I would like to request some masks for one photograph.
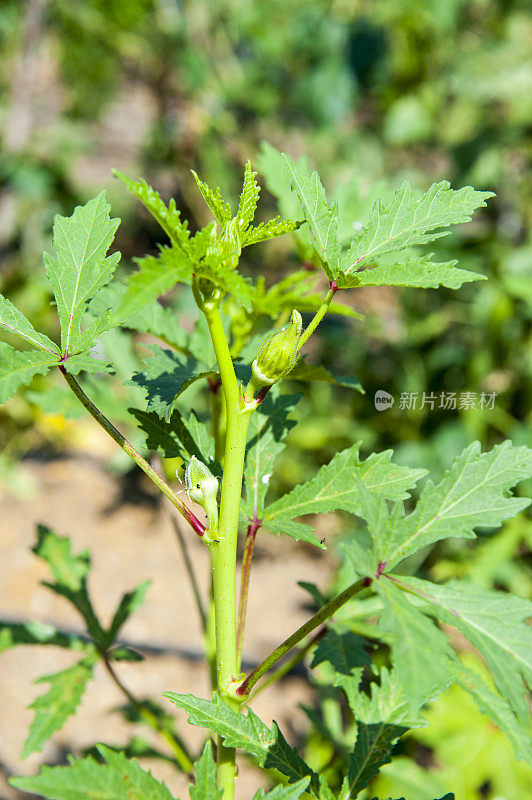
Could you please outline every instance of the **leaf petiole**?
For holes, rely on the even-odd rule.
[[[101,412],[85,393],[74,377],[60,363],[59,368],[70,388],[86,409],[97,422],[126,453],[145,473],[170,501],[191,526],[197,535],[201,537],[205,534],[205,528],[201,522],[173,491],[163,479],[140,454],[133,446]]]
[[[267,656],[244,680],[234,691],[234,696],[244,703],[248,699],[252,689],[265,673],[287,653],[314,630],[328,619],[341,607],[356,595],[360,593],[370,586],[372,582],[372,578],[364,578],[357,581],[322,607],[318,612]]]

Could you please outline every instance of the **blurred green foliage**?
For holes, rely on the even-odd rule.
[[[290,3],[273,0],[127,0],[4,0],[0,7],[0,287],[41,330],[53,333],[53,316],[40,262],[55,212],[70,214],[74,205],[105,186],[122,220],[118,244],[127,260],[154,250],[159,236],[148,218],[110,179],[113,166],[134,177],[140,173],[200,225],[206,214],[194,191],[189,169],[237,194],[243,161],[258,159],[263,139],[295,155],[308,154],[352,219],[367,215],[375,186],[394,188],[405,176],[421,189],[442,178],[497,192],[484,217],[438,245],[443,259],[458,258],[460,267],[487,272],[489,281],[462,287],[461,292],[366,289],[351,293],[353,305],[366,319],[328,318],[311,359],[342,375],[356,375],[366,390],[364,397],[333,385],[310,384],[298,413],[302,420],[280,465],[284,488],[306,478],[338,449],[362,438],[367,452],[393,446],[399,462],[441,471],[474,438],[489,447],[504,438],[531,445],[532,355],[532,198],[529,166],[532,108],[532,20],[527,0],[294,0]],[[447,544],[429,555],[424,567],[436,578],[467,573],[471,580],[525,594],[530,591],[530,527],[522,520],[510,523],[496,539]],[[452,768],[454,787],[463,769],[463,800],[495,796],[490,745],[474,719],[467,731],[480,742],[474,777],[445,743],[448,721],[465,707],[453,693],[438,703],[430,736],[417,738],[436,755],[444,786]],[[63,428],[37,418],[30,395],[12,400],[0,413],[0,468],[15,491],[25,487],[13,466],[27,450],[44,445],[66,447]],[[493,409],[399,408],[402,392],[439,395],[443,392],[497,393]],[[287,237],[265,249],[269,260],[250,251],[245,267],[276,276],[301,267],[306,252]],[[394,762],[395,794],[416,785],[415,763]],[[377,412],[372,399],[379,388],[394,395],[394,407]],[[511,772],[513,800],[525,798],[518,772]],[[171,298],[177,312],[189,314],[187,293]],[[439,791],[437,774],[429,789],[426,781],[412,797]],[[138,358],[132,353],[123,377]]]

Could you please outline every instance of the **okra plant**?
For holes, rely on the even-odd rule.
[[[96,664],[101,661],[127,700],[130,715],[158,731],[178,769],[190,775],[192,800],[232,800],[235,790],[237,754],[264,770],[274,787],[266,794],[259,788],[253,800],[343,800],[372,796],[371,783],[405,732],[423,724],[423,707],[456,681],[513,743],[517,757],[532,762],[525,683],[532,680],[532,633],[525,621],[532,613],[532,603],[461,580],[440,584],[412,575],[419,551],[449,537],[473,539],[478,528],[495,529],[529,504],[510,490],[532,473],[532,452],[507,441],[484,453],[477,442],[468,446],[441,478],[415,486],[427,473],[395,464],[391,450],[360,457],[360,442],[338,453],[307,482],[274,499],[269,494],[270,476],[292,425],[296,381],[339,381],[321,365],[312,365],[301,352],[327,313],[353,314],[336,297],[363,286],[458,287],[485,277],[433,259],[424,246],[447,234],[451,226],[467,222],[492,194],[467,187],[455,191],[443,180],[422,194],[405,182],[393,195],[376,202],[363,221],[341,220],[337,203],[329,203],[317,172],[267,146],[261,161],[269,186],[290,218],[254,223],[260,191],[255,172],[247,162],[237,209],[193,174],[214,221],[192,234],[172,199],[167,206],[150,185],[117,175],[155,218],[167,238],[158,255],[140,259],[136,271],[119,280],[114,274],[121,255],[110,250],[119,221],[111,218],[104,193],[53,223],[54,254],[43,255],[60,322],[60,344],[39,332],[7,298],[0,298],[0,321],[5,331],[24,340],[26,350],[0,343],[2,402],[35,377],[56,367],[79,402],[165,496],[189,532],[207,546],[212,566],[211,598],[199,596],[192,563],[188,567],[202,621],[213,690],[209,699],[187,695],[172,685],[159,703],[135,697],[117,674],[117,661],[140,657],[119,641],[121,626],[143,600],[146,584],[124,595],[109,626],[101,624],[88,591],[89,555],[72,553],[70,541],[42,524],[34,550],[49,566],[54,581],[45,585],[76,606],[87,628],[84,635],[66,634],[42,623],[2,624],[1,646],[48,644],[77,650],[79,659],[69,669],[44,677],[51,687],[33,703],[35,714],[22,756],[38,751],[76,709]],[[241,668],[254,541],[265,530],[324,549],[312,525],[314,515],[342,511],[358,520],[342,538],[341,590],[333,596],[308,583],[317,612],[245,675]],[[11,781],[15,787],[55,800],[149,798],[171,800],[169,789],[129,755],[100,744],[95,752]],[[310,719],[330,745],[330,758],[322,764],[289,744],[276,724],[269,728],[252,710],[254,696],[306,658],[339,711],[333,719],[309,709]],[[290,234],[307,266],[266,288],[263,277],[253,280],[238,269],[244,248]],[[174,310],[157,299],[180,283],[188,285],[199,316],[193,332],[184,331]],[[135,374],[125,374],[120,352],[139,331],[160,340]],[[479,651],[492,675],[491,683],[464,665],[447,634],[451,625]],[[184,723],[174,707],[207,732],[202,755],[193,754],[176,727]],[[95,373],[107,373],[124,382],[132,406],[120,412],[111,396],[112,379],[98,380]],[[202,387],[210,417],[184,405],[188,386]],[[108,417],[137,428],[127,439]],[[243,537],[241,569],[237,571],[237,541]],[[45,405],[48,390],[58,399],[56,386],[36,394]],[[326,285],[322,296],[314,290],[319,280]],[[175,475],[177,456],[183,468]]]

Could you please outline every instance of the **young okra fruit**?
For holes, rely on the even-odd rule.
[[[54,222],[54,255],[45,254],[46,270],[56,302],[61,332],[59,344],[42,333],[6,298],[0,298],[0,325],[24,341],[26,349],[0,344],[2,402],[55,366],[84,408],[158,488],[191,529],[208,547],[212,570],[210,598],[201,597],[191,562],[186,564],[198,606],[213,692],[209,699],[168,690],[165,708],[133,695],[117,674],[117,661],[138,657],[116,642],[122,624],[142,601],[146,585],[124,596],[109,628],[102,624],[93,608],[86,581],[90,565],[86,554],[74,555],[67,539],[41,527],[35,553],[46,561],[56,582],[48,585],[76,606],[86,626],[84,637],[36,636],[37,627],[2,624],[6,645],[35,643],[74,648],[83,656],[73,668],[47,677],[53,688],[38,699],[23,755],[39,750],[76,709],[96,663],[102,661],[140,720],[159,734],[165,757],[194,782],[190,789],[191,800],[231,800],[235,795],[237,754],[263,773],[274,788],[254,798],[340,800],[376,795],[380,770],[405,732],[424,724],[424,708],[453,682],[469,693],[512,743],[517,757],[532,762],[524,684],[531,681],[532,632],[524,621],[532,614],[532,603],[467,581],[431,582],[419,566],[434,545],[448,538],[474,539],[479,528],[495,529],[529,504],[510,490],[532,473],[532,452],[505,441],[486,453],[475,442],[458,455],[446,473],[418,485],[427,471],[395,464],[390,451],[360,457],[360,441],[338,453],[309,480],[276,499],[269,494],[270,477],[294,422],[289,416],[301,396],[289,391],[295,381],[335,379],[323,366],[304,363],[299,353],[327,313],[353,314],[335,300],[338,293],[363,286],[458,287],[485,277],[458,267],[456,261],[439,262],[424,248],[484,206],[491,194],[467,187],[454,191],[445,180],[421,193],[405,182],[388,201],[377,202],[354,237],[347,242],[336,203],[329,203],[319,177],[305,165],[269,148],[265,170],[282,206],[297,208],[296,218],[253,223],[260,193],[254,170],[246,163],[242,191],[236,209],[194,174],[197,185],[214,220],[193,235],[172,199],[168,206],[148,183],[118,176],[161,225],[160,254],[138,260],[138,270],[122,280],[113,277],[120,255],[107,255],[119,221],[111,219],[104,193]],[[357,519],[357,528],[342,539],[342,578],[336,594],[310,586],[316,613],[246,674],[241,667],[253,551],[256,537],[266,531],[324,548],[311,523],[316,515],[338,510]],[[172,798],[168,789],[133,758],[99,744],[99,756],[73,757],[68,766],[44,767],[36,776],[11,779],[17,788],[58,800],[91,796]],[[320,677],[314,688],[327,687],[327,714],[318,707],[309,716],[322,750],[288,743],[277,725],[265,725],[251,708],[256,694],[277,681],[304,658]],[[282,235],[293,235],[299,251],[316,269],[292,273],[273,286],[238,271],[245,248]],[[192,334],[182,330],[171,303],[163,308],[157,299],[178,284],[188,284],[199,318]],[[206,525],[153,465],[150,456],[183,461],[187,497],[206,511]],[[452,625],[478,649],[491,673],[490,683],[463,663],[447,633]],[[138,367],[132,376],[114,363],[108,333],[118,327],[129,334]],[[123,380],[124,418],[143,444],[136,448],[109,418],[117,409],[112,380]],[[172,718],[168,701],[185,713],[190,724],[206,729],[206,743],[200,755],[187,747],[182,714]],[[186,388],[199,382],[204,389],[211,417],[186,410]],[[136,332],[153,335],[162,345],[151,345],[148,359],[135,338]],[[266,320],[288,322],[263,337]],[[322,296],[313,292],[323,271],[327,284]],[[237,541],[243,537],[243,555],[238,582]],[[96,382],[92,375],[113,372],[114,378]],[[138,408],[139,388],[146,401]]]

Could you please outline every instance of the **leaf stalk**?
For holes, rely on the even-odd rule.
[[[245,679],[234,691],[235,697],[239,698],[241,702],[247,701],[253,688],[266,672],[270,670],[273,665],[314,630],[334,614],[341,607],[356,595],[362,592],[371,585],[372,578],[364,578],[357,581],[322,607],[318,612],[267,656]]]
[[[98,423],[121,448],[145,473],[170,501],[191,526],[198,536],[203,537],[205,533],[205,528],[201,522],[187,506],[180,499],[165,481],[95,405],[85,393],[72,374],[67,372],[63,365],[58,366],[70,388],[85,408]]]

